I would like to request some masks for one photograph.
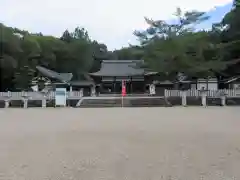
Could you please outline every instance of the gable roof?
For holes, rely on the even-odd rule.
[[[67,82],[71,80],[73,76],[73,74],[71,73],[59,73],[46,68],[41,66],[36,66],[36,69],[45,76],[49,77],[50,78],[58,80],[62,82]]]
[[[90,75],[97,76],[140,76],[144,75],[144,69],[137,66],[145,61],[142,60],[103,60],[101,64],[101,69],[97,72],[93,73],[89,73]]]

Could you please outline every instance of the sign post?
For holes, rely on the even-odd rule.
[[[125,81],[122,81],[122,94],[121,92],[122,98],[122,104],[121,102],[123,108],[124,104],[124,96],[126,96],[126,85]]]

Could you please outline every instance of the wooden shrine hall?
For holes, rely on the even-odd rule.
[[[101,64],[101,68],[98,72],[90,73],[89,74],[94,80],[97,85],[96,87],[99,88],[98,92],[105,93],[110,93],[119,94],[121,91],[122,86],[122,82],[125,82],[126,86],[126,91],[128,94],[137,93],[144,93],[149,90],[148,89],[147,84],[150,84],[152,74],[153,75],[157,73],[152,72],[148,72],[143,68],[141,68],[141,64],[145,63],[144,62],[143,60],[103,60]]]

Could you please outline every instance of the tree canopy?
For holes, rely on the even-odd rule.
[[[28,87],[31,80],[35,75],[37,71],[35,67],[41,65],[53,70],[61,72],[69,72],[73,73],[75,79],[81,79],[83,73],[91,71],[93,67],[97,70],[100,63],[98,61],[102,58],[108,58],[110,52],[108,52],[106,45],[100,44],[96,41],[92,41],[89,36],[87,31],[83,28],[77,27],[72,33],[67,30],[63,33],[62,37],[58,38],[51,36],[43,36],[41,33],[37,34],[32,34],[15,28],[7,27],[0,23],[0,50],[1,48],[0,57],[1,83],[1,90],[12,89],[23,89]]]
[[[153,69],[156,71],[171,77],[175,77],[179,72],[196,77],[204,77],[211,76],[223,73],[230,67],[237,63],[239,54],[235,57],[229,56],[229,51],[236,47],[238,42],[234,39],[224,42],[221,35],[224,33],[225,29],[215,28],[218,27],[223,26],[223,22],[216,25],[209,31],[196,31],[195,26],[203,21],[207,21],[209,17],[203,12],[192,11],[183,13],[178,7],[175,14],[176,18],[175,23],[168,23],[162,20],[153,20],[146,18],[145,19],[149,26],[146,30],[141,32],[135,30],[135,34],[139,39],[141,44],[144,48],[144,58],[146,61],[146,65]],[[231,41],[234,40],[234,43]]]
[[[56,71],[63,72],[72,72],[75,79],[81,79],[84,73],[97,71],[100,67],[100,61],[104,59],[121,59],[125,60],[134,59],[145,59],[144,66],[150,69],[170,78],[175,78],[179,72],[194,77],[225,76],[225,77],[238,75],[240,71],[240,0],[235,0],[231,11],[225,15],[221,22],[212,25],[212,30],[199,30],[195,27],[200,23],[209,19],[205,12],[192,11],[184,12],[179,8],[176,9],[174,22],[172,23],[162,20],[153,20],[149,18],[144,18],[149,27],[143,31],[135,31],[134,34],[139,40],[139,45],[132,45],[112,52],[108,50],[107,45],[103,44],[91,39],[86,29],[81,27],[76,27],[72,33],[68,30],[64,31],[61,37],[45,36],[41,33],[30,33],[14,27],[8,27],[0,23],[0,75],[1,83],[0,90],[3,91],[9,90],[24,89],[28,87],[31,80],[36,74],[36,66],[41,65]]]

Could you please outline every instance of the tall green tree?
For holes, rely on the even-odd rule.
[[[116,54],[117,59],[122,60],[120,59],[125,60],[139,60],[143,58],[143,49],[141,47],[137,46],[131,46],[129,47],[124,48],[117,50],[116,50],[112,53]]]
[[[105,55],[108,54],[107,46],[98,44],[98,42],[91,40],[86,29],[77,27],[72,33],[66,30],[63,34],[61,38],[58,38],[50,36],[44,36],[40,33],[36,33],[32,34],[15,28],[7,27],[0,23],[0,68],[1,72],[0,76],[1,82],[1,91],[10,87],[13,89],[18,90],[25,89],[29,87],[31,80],[37,74],[36,66],[41,65],[53,70],[60,72],[69,72],[73,73],[75,79],[81,79],[83,74],[91,70],[95,62],[95,55],[100,53],[100,48],[105,48],[104,51]]]
[[[224,72],[225,76],[230,76],[239,75],[240,73],[240,22],[240,1],[238,0],[234,0],[232,10],[228,13],[225,16],[222,21],[217,26],[222,28],[218,29],[219,40],[221,41],[222,51],[222,52],[224,56],[224,60],[228,62],[233,62],[235,61],[236,63],[229,66],[227,68]],[[214,32],[216,35],[216,28]]]
[[[210,33],[206,31],[202,31],[196,32],[196,25],[208,19],[204,12],[192,11],[183,13],[180,8],[177,8],[175,15],[176,17],[176,23],[168,23],[162,20],[153,20],[146,18],[145,19],[149,26],[146,30],[141,32],[137,31],[136,30],[134,34],[139,38],[141,44],[144,48],[144,58],[150,68],[173,78],[180,72],[184,73],[187,75],[199,77],[214,76],[216,72],[223,71],[227,67],[228,63],[224,61],[221,55],[221,47],[214,41]]]

